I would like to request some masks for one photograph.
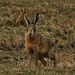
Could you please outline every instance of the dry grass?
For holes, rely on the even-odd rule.
[[[43,75],[54,74],[61,74],[65,75],[70,74],[74,75],[75,73],[75,20],[74,22],[75,14],[75,5],[74,7],[75,1],[73,0],[45,0],[47,1],[41,0],[36,0],[38,1],[32,0],[1,0],[0,3],[0,75],[35,75],[35,74],[38,75],[45,74]],[[24,49],[25,48],[24,45],[25,40],[24,40],[26,29],[25,23],[23,18],[24,12],[31,20],[34,17],[37,12],[41,12],[44,14],[40,14],[40,19],[37,26],[37,30],[39,33],[48,37],[56,44],[57,58],[58,62],[58,66],[55,68],[52,67],[53,64],[54,63],[47,59],[46,59],[48,63],[47,66],[42,68],[42,67],[35,69],[33,64],[31,68],[30,69],[27,65],[28,60],[28,56]],[[19,62],[16,61],[20,60],[19,61]],[[40,67],[40,62],[39,65]]]

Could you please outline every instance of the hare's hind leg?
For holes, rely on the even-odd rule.
[[[57,58],[56,60],[55,55],[52,59],[54,63],[54,67],[58,66],[57,65]]]
[[[49,53],[48,55],[48,59],[49,57],[54,63],[54,67],[58,66],[57,65],[57,60],[54,54]]]
[[[39,58],[39,59],[44,66],[46,66],[47,62],[42,58]]]

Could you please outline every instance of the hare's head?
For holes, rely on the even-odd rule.
[[[29,37],[33,37],[36,33],[36,26],[35,26],[39,19],[39,14],[38,12],[35,18],[36,19],[31,20],[33,21],[31,23],[28,18],[25,16],[24,17],[25,21],[27,25],[27,33]]]

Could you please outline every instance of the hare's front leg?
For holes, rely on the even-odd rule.
[[[35,54],[35,66],[38,66],[38,63],[37,65],[38,61],[38,54]]]
[[[31,50],[28,50],[27,48],[27,52],[29,56],[28,66],[31,66],[32,59],[32,55]]]
[[[32,56],[33,55],[29,54],[29,60],[28,65],[31,66]]]

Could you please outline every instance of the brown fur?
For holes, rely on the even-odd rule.
[[[52,59],[54,63],[54,67],[55,66],[57,65],[57,61],[55,57],[55,45],[47,38],[41,35],[36,33],[37,32],[33,30],[36,29],[34,24],[30,24],[29,26],[28,24],[28,31],[26,36],[25,37],[25,48],[27,52],[29,55],[29,63],[31,66],[32,56],[33,54],[35,57],[35,65],[36,67],[37,63],[39,59],[45,67],[46,65],[46,61],[42,58],[46,57]],[[37,17],[36,16],[36,18],[37,18]],[[31,34],[31,35],[30,36],[30,34]]]

